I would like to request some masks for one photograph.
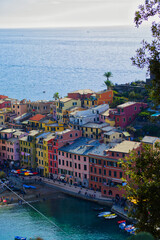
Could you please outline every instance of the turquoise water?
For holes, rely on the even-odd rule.
[[[150,32],[145,28],[141,28],[137,29],[133,27],[80,28],[40,29],[0,29],[0,94],[5,94],[13,98],[24,99],[24,98],[33,100],[44,99],[52,99],[54,93],[59,92],[60,96],[66,96],[68,92],[79,89],[89,88],[97,91],[104,88],[103,84],[105,79],[103,76],[104,72],[111,71],[114,77],[110,79],[115,83],[124,83],[139,80],[145,80],[146,76],[146,70],[139,69],[132,65],[130,58],[135,55],[135,50],[139,47],[142,40],[150,38]]]
[[[36,212],[28,206],[11,206],[3,208],[0,208],[0,240],[12,240],[17,235],[29,238],[38,236],[43,238],[45,240],[62,240],[67,239],[82,240],[123,240],[128,237],[125,233],[121,232],[118,227],[117,222],[121,218],[117,218],[112,220],[105,220],[96,216],[96,212],[92,210],[92,207],[96,207],[98,205],[86,201],[73,198],[62,194],[58,194],[57,198],[44,202],[34,203],[33,205],[55,223],[69,235],[66,235],[46,220]]]

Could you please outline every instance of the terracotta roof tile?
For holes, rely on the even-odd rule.
[[[43,118],[45,118],[45,116],[41,114],[36,114],[36,115],[30,118],[29,120],[34,121],[38,121],[42,119]]]

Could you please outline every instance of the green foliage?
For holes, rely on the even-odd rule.
[[[140,232],[142,233],[139,233],[127,239],[130,240],[154,240],[153,236],[149,233],[145,232]]]
[[[160,198],[160,170],[159,166],[160,158],[160,149],[157,145],[154,149],[148,145],[143,146],[140,155],[135,151],[131,153],[129,157],[121,161],[123,170],[125,171],[125,179],[127,182],[126,186],[122,187],[126,190],[126,197],[129,199],[135,199],[137,203],[134,207],[130,209],[129,213],[131,217],[137,219],[136,227],[138,232],[143,231],[151,233],[157,239],[160,235],[160,215],[159,217],[160,210],[160,206],[159,202]],[[129,181],[127,176],[130,176]]]
[[[0,172],[0,179],[2,179],[6,177],[6,176],[5,172],[1,171]]]
[[[108,81],[109,79],[109,78],[113,76],[111,72],[105,72],[103,76],[107,78]]]
[[[124,103],[128,101],[128,99],[124,97],[116,97],[116,95],[113,99],[113,101],[110,105],[111,109],[112,108],[118,107],[116,106]]]
[[[104,82],[107,87],[107,89],[110,89],[114,86],[112,82],[108,79],[111,79],[109,78],[113,76],[111,72],[105,72],[103,76],[107,78],[106,82],[105,80]]]
[[[55,92],[53,96],[53,97],[55,100],[59,99],[59,93],[57,92]]]
[[[152,99],[156,105],[160,104],[160,93],[159,95],[160,89],[160,53],[159,55],[160,50],[159,45],[160,47],[160,23],[152,22],[151,31],[153,39],[151,43],[146,42],[148,41],[143,40],[142,43],[142,47],[136,50],[136,56],[131,58],[133,64],[141,68],[147,67],[149,72],[151,73],[151,83],[148,87],[149,94]],[[159,0],[146,0],[144,4],[139,6],[139,10],[135,13],[135,18],[134,20],[137,27],[139,27],[143,22],[148,20],[149,18],[154,16],[159,15]]]
[[[136,92],[132,91],[129,93],[129,98],[130,100],[135,99],[136,94],[134,93]]]

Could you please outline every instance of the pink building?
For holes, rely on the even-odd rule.
[[[24,136],[28,134],[27,133],[19,131],[12,129],[5,129],[1,131],[0,132],[0,163],[5,165],[8,166],[12,167],[13,166],[18,167],[20,163],[20,159],[19,152],[20,149],[19,144],[19,138]]]
[[[78,139],[72,144],[61,148],[60,148],[58,152],[58,162],[59,178],[64,177],[66,181],[70,183],[71,184],[75,184],[81,185],[87,187],[89,186],[89,160],[88,153],[99,145],[100,145],[99,141],[88,138],[84,138],[82,137]]]
[[[76,139],[82,136],[82,131],[76,130],[67,129],[61,132],[57,132],[54,137],[49,140],[48,143],[48,152],[49,170],[49,174],[51,178],[59,176],[58,175],[58,148],[60,148],[63,146],[68,144],[68,145],[73,143],[75,139]]]
[[[27,113],[27,105],[26,100],[21,100],[23,101],[15,101],[13,102],[11,108],[12,106],[12,112],[16,113],[18,115],[16,116],[21,116],[22,114]]]
[[[110,118],[115,120],[115,126],[118,127],[124,128],[128,125],[132,123],[138,114],[139,113],[148,106],[146,103],[136,102],[126,102],[126,103],[119,105],[118,105],[116,109],[110,110],[109,115]]]

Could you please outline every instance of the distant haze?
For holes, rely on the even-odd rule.
[[[143,0],[0,0],[0,28],[6,28],[29,27],[65,27],[88,26],[130,25],[134,23],[134,14],[140,4],[145,2]]]

